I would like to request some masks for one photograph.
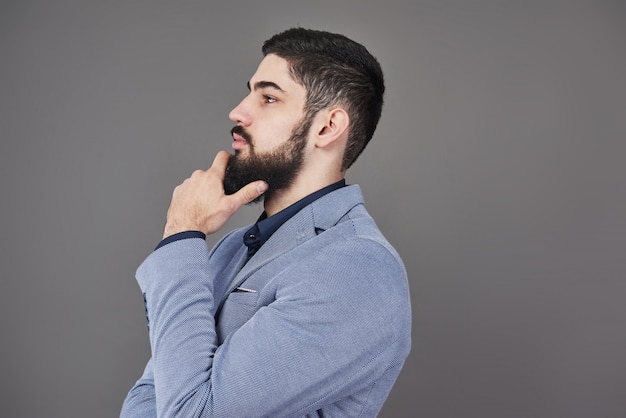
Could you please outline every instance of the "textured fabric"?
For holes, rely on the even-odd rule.
[[[130,391],[123,405],[121,417],[296,417],[304,416],[372,417],[377,414],[397,377],[410,349],[410,304],[406,272],[398,255],[383,237],[364,207],[359,186],[347,186],[318,199],[285,222],[243,267],[247,250],[240,237],[249,227],[227,234],[209,254],[202,239],[189,239],[173,242],[154,251],[137,270],[137,279],[145,298],[150,325],[149,334],[152,356],[142,376]]]

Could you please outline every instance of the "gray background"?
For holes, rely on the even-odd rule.
[[[297,25],[342,32],[365,44],[381,60],[388,82],[387,106],[373,142],[348,175],[348,182],[362,184],[369,209],[403,257],[410,277],[414,311],[413,350],[381,417],[626,417],[626,302],[625,259],[626,1],[261,1],[257,2],[119,1],[1,1],[0,6],[1,259],[0,320],[2,355],[0,361],[0,417],[114,417],[126,392],[141,372],[149,352],[141,295],[134,279],[135,268],[159,241],[172,188],[197,168],[208,168],[216,151],[230,147],[228,111],[246,94],[245,84],[261,59],[260,42],[278,31]],[[244,208],[227,226],[241,226],[256,219],[260,207]]]

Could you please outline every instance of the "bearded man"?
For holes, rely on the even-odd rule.
[[[385,239],[366,210],[359,185],[346,185],[344,175],[373,136],[383,105],[384,81],[379,62],[361,45],[339,34],[296,28],[275,35],[263,44],[264,57],[248,84],[249,94],[231,111],[233,155],[221,150],[208,170],[198,170],[173,191],[162,241],[137,270],[137,280],[144,295],[152,356],[143,373],[124,400],[121,417],[321,417],[373,417],[380,411],[410,351],[411,311],[406,273],[399,255]],[[205,235],[217,232],[240,206],[263,199],[264,212],[255,224],[226,234],[210,252],[206,249]]]

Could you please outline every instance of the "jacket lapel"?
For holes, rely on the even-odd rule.
[[[324,196],[302,209],[280,227],[232,279],[225,295],[229,294],[252,274],[264,265],[305,242],[334,225],[348,212],[356,205],[363,203],[363,199],[359,186],[355,185],[345,187]]]

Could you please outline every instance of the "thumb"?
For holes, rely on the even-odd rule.
[[[233,198],[238,202],[239,206],[242,206],[249,203],[263,194],[268,188],[268,184],[263,181],[257,181],[248,184],[231,196]]]

